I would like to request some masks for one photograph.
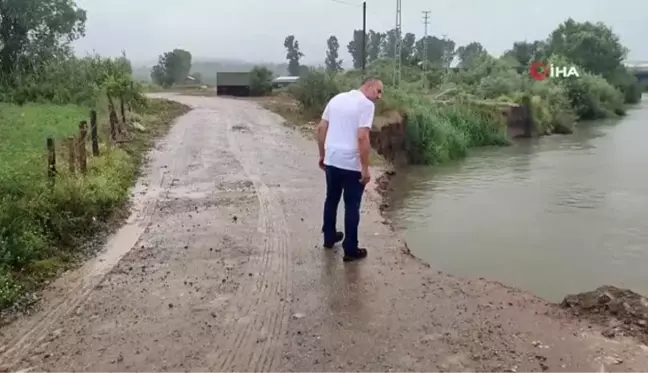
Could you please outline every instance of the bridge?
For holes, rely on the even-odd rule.
[[[630,71],[634,73],[638,80],[643,83],[648,83],[648,61],[628,61],[624,64]]]

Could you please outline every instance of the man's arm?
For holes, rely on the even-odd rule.
[[[370,151],[371,147],[370,142],[370,133],[373,123],[375,106],[373,104],[365,106],[361,112],[358,133],[358,147],[361,165],[363,170],[368,170],[369,166]]]
[[[315,133],[318,144],[320,160],[321,162],[324,158],[325,154],[325,144],[328,127],[329,121],[329,106],[328,103],[322,115],[322,117],[318,125],[316,126]]]
[[[328,120],[322,118],[316,128],[316,136],[318,144],[320,158],[323,159],[325,155],[325,144],[328,127]]]

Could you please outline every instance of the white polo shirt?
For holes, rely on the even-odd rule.
[[[321,119],[329,121],[325,145],[325,155],[324,164],[342,169],[354,171],[362,171],[358,147],[358,128],[371,128],[374,118],[375,104],[370,100],[359,90],[352,90],[347,92],[340,93],[331,99],[325,109]]]

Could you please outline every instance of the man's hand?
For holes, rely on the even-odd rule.
[[[324,157],[320,157],[319,160],[319,164],[320,170],[321,168],[324,172],[325,170]]]
[[[361,178],[360,180],[361,184],[366,185],[368,184],[371,179],[371,177],[370,172],[368,168],[363,168],[361,172]]]

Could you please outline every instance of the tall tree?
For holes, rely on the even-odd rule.
[[[385,57],[392,58],[395,56],[398,37],[397,33],[395,29],[392,29],[386,32],[383,45],[382,54]]]
[[[370,29],[368,37],[368,49],[367,54],[368,62],[372,62],[378,60],[381,56],[383,48],[383,45],[385,41],[386,34],[374,31]]]
[[[0,0],[0,75],[6,76],[18,68],[26,69],[60,53],[69,52],[69,46],[72,41],[84,36],[85,31],[86,11],[77,7],[75,0]]]
[[[363,30],[354,30],[353,35],[353,39],[348,43],[347,47],[348,51],[352,58],[354,68],[362,68],[362,50]],[[365,45],[365,56],[366,54],[366,50],[368,50],[368,45]]]
[[[286,58],[288,61],[288,71],[291,76],[299,76],[301,72],[300,65],[300,60],[304,55],[299,48],[299,44],[294,35],[290,35],[285,38],[284,45],[287,51]]]
[[[190,52],[180,49],[174,49],[173,51],[164,53],[163,55],[159,56],[158,64],[153,67],[151,74],[152,80],[157,84],[168,86],[175,84],[183,83],[189,74],[192,64],[192,57]]]
[[[540,41],[529,42],[525,41],[515,42],[512,49],[504,53],[503,57],[509,57],[514,59],[520,66],[525,67],[529,66],[533,60],[538,59],[540,54],[543,51],[544,43]]]
[[[588,22],[580,23],[570,18],[553,31],[548,40],[548,53],[563,55],[574,63],[595,74],[599,74],[606,77],[613,73],[618,67],[623,66],[623,61],[626,57],[628,51],[621,43],[619,38],[611,29],[601,22],[595,23]]]
[[[339,43],[337,37],[332,34],[327,41],[327,56],[325,62],[326,69],[330,72],[337,72],[341,70],[342,60],[339,59]]]
[[[487,53],[483,46],[478,42],[472,42],[464,46],[459,47],[456,54],[459,59],[459,66],[464,67],[469,67],[476,60],[478,56]]]
[[[416,40],[415,34],[411,33],[406,33],[402,41],[401,48],[401,56],[402,60],[406,63],[412,63],[414,56],[414,48]]]
[[[445,67],[449,67],[454,59],[455,53],[455,42],[449,39],[441,39],[435,36],[427,36],[418,40],[415,45],[415,51],[418,58],[427,61],[431,66]],[[426,56],[423,55],[424,51],[428,52]],[[425,47],[427,43],[427,50]]]

